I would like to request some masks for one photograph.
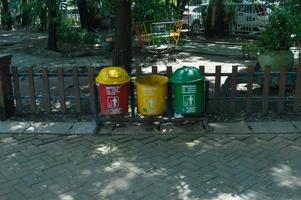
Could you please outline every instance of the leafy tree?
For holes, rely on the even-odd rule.
[[[48,12],[49,23],[48,28],[48,42],[47,47],[49,50],[53,50],[56,51],[57,49],[57,31],[59,23],[60,18],[59,13],[59,0],[47,0]]]
[[[9,10],[9,1],[7,0],[1,0],[2,5],[1,16],[1,20],[2,26],[4,26],[6,30],[11,30],[13,27],[13,23],[12,16]]]
[[[131,4],[131,0],[115,0],[116,6],[116,13],[115,11],[116,16],[115,25],[115,37],[113,55],[113,65],[125,67],[128,72],[132,71],[131,70],[132,56],[132,31]]]
[[[210,0],[208,11],[205,22],[205,35],[208,36],[223,36],[224,34],[224,23],[223,19],[224,15],[224,0]]]

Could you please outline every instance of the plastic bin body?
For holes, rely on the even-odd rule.
[[[137,98],[138,112],[143,115],[148,116],[154,116],[163,114],[166,110],[167,88],[168,77],[167,79],[166,77],[159,75],[148,75],[144,76],[141,76],[136,79],[136,86]]]
[[[204,102],[205,90],[204,77],[198,69],[194,67],[184,67],[177,70],[173,75],[172,79],[174,96],[175,98],[175,114],[198,114],[204,112]]]
[[[127,114],[128,112],[128,106],[129,102],[128,98],[129,94],[129,83],[125,83],[127,84],[119,85],[106,85],[100,84],[98,87],[99,92],[100,96],[100,102],[101,114],[108,115]]]
[[[130,81],[131,79],[127,73],[123,68],[119,67],[109,67],[101,70],[96,80],[98,87],[99,99],[99,103],[101,110],[101,114],[106,115],[113,115],[128,114],[129,96]]]

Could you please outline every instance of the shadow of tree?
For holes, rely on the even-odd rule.
[[[7,199],[12,199],[18,194],[26,199],[154,199],[206,199],[210,200],[243,199],[299,199],[301,186],[301,166],[299,157],[301,149],[300,135],[282,136],[231,136],[211,135],[201,136],[197,135],[167,136],[114,136],[110,137],[78,136],[61,137],[57,136],[9,135],[1,135],[0,143],[1,164],[1,178],[0,195]],[[13,190],[9,190],[12,186]]]

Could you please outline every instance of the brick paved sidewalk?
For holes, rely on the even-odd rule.
[[[184,136],[141,136],[137,137],[121,136],[102,137],[98,136],[60,136],[24,135],[0,135],[0,200],[40,199],[63,200],[115,199],[119,200],[126,199],[163,199],[242,200],[301,200],[301,134],[279,135],[236,136],[212,135],[202,136],[196,135]]]

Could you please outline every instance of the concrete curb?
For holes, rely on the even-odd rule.
[[[114,126],[104,126],[97,135],[131,135],[133,134],[138,135],[142,134],[169,135],[192,134],[237,134],[241,135],[262,134],[301,134],[301,121],[283,122],[252,122],[230,123],[209,123],[209,129],[205,130],[201,128],[192,129],[189,125],[185,126],[179,126],[170,124],[168,125],[162,125],[162,130],[160,131],[154,129],[154,127],[128,127],[114,128]],[[0,122],[0,134],[48,134],[71,135],[90,135],[94,133],[95,126],[95,122],[31,122],[6,121],[4,122]]]
[[[300,134],[301,132],[301,122],[296,122],[298,121],[293,122],[285,121],[283,122],[253,122],[231,123],[213,123],[208,125],[213,128],[212,129],[211,133],[214,134],[296,134],[296,133]]]
[[[95,122],[24,122],[10,121],[6,121],[4,122],[0,122],[0,134],[51,134],[72,135],[93,134],[94,132],[95,126]]]

